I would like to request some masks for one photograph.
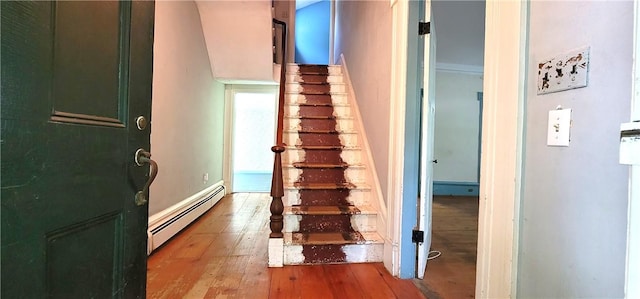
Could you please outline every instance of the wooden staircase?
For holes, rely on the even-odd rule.
[[[284,203],[284,252],[283,261],[284,265],[307,264],[376,262],[382,261],[384,242],[377,232],[377,212],[370,202],[371,187],[366,180],[367,166],[362,163],[363,152],[358,140],[359,132],[354,131],[354,121],[348,101],[344,80],[339,66],[306,65],[291,65],[287,66],[286,101],[284,128],[284,142],[287,146],[283,155]]]

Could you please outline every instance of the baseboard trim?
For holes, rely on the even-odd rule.
[[[467,182],[445,181],[433,181],[433,195],[444,196],[479,196],[479,183],[473,182]]]
[[[160,246],[216,204],[226,193],[223,180],[213,185],[168,208],[149,217],[147,236],[148,234],[147,253],[149,254]]]

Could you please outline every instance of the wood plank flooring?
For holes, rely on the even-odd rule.
[[[212,209],[151,255],[148,261],[147,298],[364,298],[425,298],[411,280],[402,280],[392,277],[381,263],[359,264],[344,264],[309,266],[286,266],[282,268],[267,268],[268,223],[270,199],[266,193],[237,193],[226,196]]]
[[[433,200],[433,212],[432,216],[433,234],[431,249],[441,251],[441,256],[428,262],[424,280],[413,280],[416,284],[429,299],[462,298],[475,298],[475,273],[477,249],[478,214],[478,197],[463,197],[435,196]]]

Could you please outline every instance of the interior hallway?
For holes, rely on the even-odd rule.
[[[429,299],[462,298],[475,298],[475,284],[478,224],[478,197],[472,197],[434,196],[432,220],[433,228],[433,234],[431,250],[436,250],[441,252],[440,256],[428,262],[424,280],[415,279],[416,284]]]
[[[148,261],[147,298],[404,298],[425,298],[411,280],[400,280],[391,276],[381,263],[324,265],[314,266],[289,266],[281,268],[267,268],[268,224],[270,198],[267,193],[235,193],[225,197],[213,208],[150,256]]]

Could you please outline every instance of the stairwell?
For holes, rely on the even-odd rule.
[[[287,146],[283,158],[283,173],[285,185],[284,210],[284,254],[283,261],[284,265],[309,264],[375,262],[382,261],[384,242],[377,232],[377,211],[371,203],[371,184],[366,178],[367,165],[362,162],[364,153],[358,139],[359,133],[354,128],[354,121],[340,66],[306,65],[289,64],[287,70],[284,142]]]

